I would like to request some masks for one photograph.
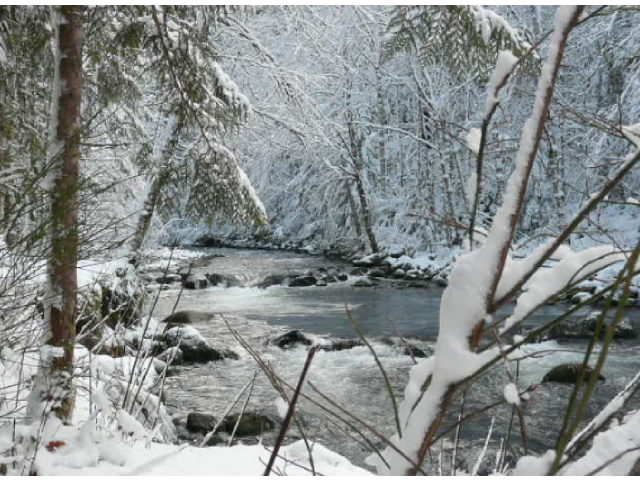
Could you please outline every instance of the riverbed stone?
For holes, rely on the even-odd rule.
[[[386,257],[382,254],[378,253],[374,253],[358,259],[353,259],[353,265],[357,267],[368,267],[380,265]]]
[[[204,321],[210,319],[212,315],[211,313],[191,310],[181,310],[174,313],[164,318],[161,322],[166,323],[170,326],[173,325],[181,325],[190,324],[199,321]]]
[[[182,281],[182,279],[180,275],[176,274],[169,274],[165,275],[159,276],[155,278],[155,282],[159,284],[169,284],[178,283]]]
[[[432,279],[435,284],[441,287],[447,287],[449,283],[448,280],[448,279],[441,275],[437,275]]]
[[[368,275],[371,277],[382,278],[387,276],[389,271],[385,269],[380,267],[376,267],[369,270]]]
[[[433,352],[429,352],[422,349],[414,345],[410,344],[406,344],[403,350],[403,354],[406,355],[411,356],[415,358],[427,358],[431,356]]]
[[[579,292],[572,296],[570,300],[572,304],[578,304],[583,303],[590,299],[592,296],[592,294],[588,292]]]
[[[354,287],[373,287],[375,284],[372,279],[371,279],[367,277],[362,277],[354,280],[351,284]]]
[[[168,329],[163,335],[163,339],[168,346],[173,347],[178,346],[183,354],[183,361],[186,363],[206,363],[210,361],[219,361],[225,359],[239,359],[237,353],[227,349],[213,348],[197,329],[190,326],[182,326]]]
[[[583,365],[578,363],[569,363],[565,364],[562,364],[555,367],[545,374],[542,381],[545,382],[554,382],[568,384],[575,384],[583,368]],[[592,367],[586,367],[584,380],[586,381],[593,371]],[[605,377],[600,373],[597,380],[605,381]]]
[[[334,339],[328,343],[317,346],[321,350],[330,352],[346,350],[356,347],[365,345],[361,341],[353,339]]]
[[[555,339],[589,339],[594,335],[598,319],[601,313],[596,311],[583,318],[574,319],[560,323],[549,330],[546,338]],[[627,318],[623,318],[616,326],[613,337],[614,339],[621,340],[634,339],[638,337],[638,333],[631,322]],[[606,323],[600,334],[600,338],[604,337],[606,333]]]
[[[188,277],[183,284],[185,289],[191,290],[202,289],[208,288],[209,284],[208,280],[204,277]]]
[[[254,285],[259,288],[268,288],[272,286],[278,285],[282,285],[288,277],[285,275],[269,275],[256,284]]]
[[[301,345],[309,346],[313,344],[313,342],[310,338],[303,334],[300,330],[295,329],[290,331],[276,337],[268,341],[269,344],[274,345],[284,350],[292,348],[296,346]]]
[[[273,430],[276,427],[277,423],[272,417],[262,414],[253,412],[246,412],[240,416],[240,414],[233,414],[226,417],[220,427],[220,431],[230,434],[232,434],[237,422],[238,424],[235,434],[235,437],[258,436],[267,431]]]
[[[210,414],[195,412],[188,413],[186,427],[189,432],[198,433],[207,433],[211,431],[215,426],[217,422],[216,418]]]
[[[305,276],[300,276],[292,279],[289,284],[290,287],[307,287],[316,285],[317,280],[314,276],[310,275],[303,275]]]
[[[391,247],[390,247],[388,251],[388,256],[392,258],[398,258],[404,255],[405,255],[406,251],[405,247],[400,245],[395,245]]]
[[[366,270],[364,268],[360,267],[355,267],[349,271],[349,275],[352,276],[363,276],[366,274]]]
[[[184,360],[184,355],[182,351],[179,347],[169,347],[164,351],[157,356],[158,359],[173,366],[180,365]]]
[[[339,273],[341,274],[336,275],[336,279],[341,282],[344,282],[348,280],[348,275],[344,273]]]
[[[392,272],[392,277],[398,279],[403,279],[406,277],[406,273],[404,270],[400,269],[397,269]]]

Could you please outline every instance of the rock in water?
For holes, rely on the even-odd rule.
[[[586,339],[590,338],[594,335],[601,312],[596,311],[591,313],[586,318],[568,320],[553,327],[548,334],[548,338],[553,339]],[[617,340],[622,339],[634,339],[638,337],[638,333],[631,322],[627,318],[623,318],[616,326],[614,330],[613,338]],[[608,321],[606,322],[600,332],[600,338],[604,338],[607,330]]]
[[[277,337],[273,339],[269,340],[269,344],[275,345],[283,349],[288,349],[293,347],[297,345],[304,345],[308,346],[312,344],[312,340],[307,337],[303,333],[296,329],[288,332]]]
[[[185,289],[191,290],[200,289],[204,289],[208,287],[210,282],[205,278],[200,278],[188,277],[183,284]]]
[[[411,356],[415,358],[426,358],[430,357],[432,353],[428,353],[416,346],[411,344],[407,344],[403,350],[403,354],[406,355]]]
[[[236,430],[235,435],[239,437],[250,436],[257,436],[268,430],[273,430],[277,423],[271,418],[262,414],[250,412],[246,412],[241,416]],[[232,433],[238,420],[239,414],[233,414],[225,418],[219,430],[230,434]]]
[[[213,415],[195,412],[188,413],[186,427],[188,431],[196,433],[208,433],[213,429],[217,422]]]
[[[256,287],[261,288],[266,288],[277,285],[282,285],[287,277],[286,275],[269,275],[255,285]]]
[[[352,339],[336,339],[327,344],[319,345],[318,349],[330,352],[346,350],[354,348],[354,347],[363,346],[364,344],[360,341]]]
[[[195,321],[202,320],[206,320],[210,318],[211,314],[205,312],[201,312],[185,310],[176,312],[168,316],[162,320],[163,323],[167,323],[169,326],[174,325],[179,325],[190,324]]]
[[[351,284],[353,287],[372,287],[376,284],[368,277],[361,277],[363,278],[358,278],[354,280]]]
[[[163,341],[170,347],[179,347],[183,355],[183,361],[186,363],[205,363],[211,361],[217,361],[225,359],[237,359],[240,357],[234,352],[227,349],[217,349],[211,346],[208,342],[194,327],[187,326],[181,327],[174,327],[167,330],[163,336]]]
[[[317,281],[316,278],[310,275],[306,275],[304,276],[300,276],[295,278],[290,281],[289,286],[292,287],[306,287],[316,285]]]
[[[582,364],[565,364],[559,365],[550,370],[543,378],[542,382],[553,382],[569,384],[575,384],[583,368]],[[593,371],[592,367],[586,367],[586,373],[585,371],[584,381],[586,381]],[[597,380],[605,381],[605,377],[600,373]]]

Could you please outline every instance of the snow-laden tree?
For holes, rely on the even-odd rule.
[[[434,355],[413,367],[398,414],[398,431],[383,455],[371,457],[381,474],[416,474],[422,471],[425,458],[444,427],[445,417],[457,398],[480,376],[498,362],[510,363],[510,355],[527,341],[549,328],[553,322],[537,329],[526,338],[509,338],[504,335],[557,293],[615,262],[626,262],[613,288],[622,290],[623,300],[607,330],[607,335],[593,373],[581,373],[571,398],[556,447],[540,458],[525,457],[519,461],[515,474],[556,474],[569,464],[579,450],[574,447],[593,431],[578,429],[606,356],[616,323],[620,321],[632,279],[637,273],[640,244],[636,239],[632,252],[626,252],[611,246],[599,246],[573,252],[565,243],[572,233],[640,161],[638,145],[630,141],[631,153],[624,156],[612,177],[601,183],[598,189],[557,235],[541,245],[522,260],[514,260],[511,251],[524,209],[526,195],[542,143],[557,83],[562,81],[560,73],[571,32],[581,23],[589,20],[589,15],[584,16],[584,7],[562,7],[557,10],[553,32],[528,118],[523,125],[513,166],[500,207],[493,218],[490,230],[478,248],[467,252],[456,261],[440,306],[440,329]],[[488,86],[486,111],[491,111],[501,88],[519,62],[511,53],[500,54]],[[521,401],[517,385],[505,385],[505,400],[516,405]],[[516,300],[515,310],[505,318],[493,318],[511,300]],[[583,361],[586,366],[597,335],[596,333]],[[599,315],[598,329],[605,328],[606,313]],[[557,262],[549,269],[541,268],[552,256]],[[617,399],[615,411],[624,405]],[[589,387],[579,392],[583,383]],[[635,462],[637,452],[629,457]],[[598,429],[605,423],[600,418]],[[484,134],[479,141],[486,142]]]

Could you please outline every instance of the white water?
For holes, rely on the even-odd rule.
[[[230,347],[241,355],[241,359],[177,368],[177,374],[167,379],[166,402],[177,414],[184,416],[191,411],[208,412],[221,415],[258,368],[255,361],[238,343],[224,321],[223,316],[237,332],[284,381],[295,386],[308,351],[302,347],[284,351],[266,344],[267,340],[293,327],[326,337],[353,336],[353,329],[343,312],[346,301],[367,335],[372,337],[372,343],[393,387],[396,398],[401,399],[412,359],[402,353],[402,348],[386,345],[375,339],[392,334],[397,328],[415,344],[423,348],[431,344],[437,332],[437,317],[440,289],[398,289],[391,288],[357,289],[341,283],[325,287],[213,288],[183,292],[177,310],[195,310],[223,314],[194,324],[215,346]],[[392,404],[376,363],[366,346],[338,352],[318,352],[307,377],[318,389],[358,417],[388,436],[394,432]],[[294,254],[222,250],[228,258],[215,258],[195,272],[233,274],[253,283],[270,274],[281,274],[334,265],[326,260]],[[529,445],[536,450],[542,450],[552,445],[571,387],[556,384],[539,385],[525,406]],[[307,400],[302,400],[298,410],[305,421],[308,438],[315,438],[361,465],[371,449],[349,428]],[[527,347],[532,357],[522,361],[517,384],[520,390],[539,383],[549,369],[562,363],[582,361],[585,342],[562,345],[550,341]],[[599,385],[588,414],[593,415],[635,374],[640,365],[639,346],[634,342],[616,345],[603,371],[608,381]],[[496,419],[491,447],[495,448],[507,430],[512,409],[502,407],[465,426],[462,433],[469,463],[481,447],[493,415]],[[493,371],[471,389],[465,409],[469,411],[501,398],[504,386],[509,380],[503,368]],[[277,414],[277,395],[264,374],[260,373],[247,410]],[[162,293],[155,313],[160,318],[172,311],[179,289],[173,287]],[[548,307],[539,317],[538,321],[561,313],[563,306]],[[367,435],[379,449],[385,445],[373,435]],[[317,395],[306,385],[304,392],[318,399]],[[515,451],[522,453],[516,433]],[[447,423],[455,420],[457,412],[453,412]],[[289,433],[296,438],[296,428]]]

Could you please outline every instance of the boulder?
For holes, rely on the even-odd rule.
[[[448,286],[448,281],[445,277],[438,275],[433,278],[434,283],[439,286],[444,288]]]
[[[217,248],[222,246],[223,244],[221,240],[211,237],[204,236],[199,238],[194,242],[194,246],[200,247],[211,248]]]
[[[188,413],[186,427],[189,432],[198,433],[207,433],[211,431],[216,426],[217,421],[213,415],[202,413],[194,412]]]
[[[182,311],[177,311],[160,321],[169,325],[182,325],[194,323],[196,321],[202,321],[211,318],[211,314],[206,312],[202,312],[187,310]]]
[[[255,285],[256,287],[261,288],[267,288],[276,285],[282,285],[288,277],[284,275],[269,275]]]
[[[193,346],[179,346],[183,354],[183,359],[184,363],[206,363],[212,361],[218,361],[226,359],[238,360],[239,358],[238,354],[228,349],[216,349],[207,344],[200,344]]]
[[[319,279],[319,281],[321,280],[325,282],[325,284],[327,284],[336,283],[337,281],[336,277],[332,275],[325,275]]]
[[[596,311],[583,318],[566,321],[554,326],[548,333],[547,337],[551,339],[586,339],[590,338],[594,335],[598,319],[601,313]],[[614,339],[634,339],[638,337],[638,332],[627,318],[623,318],[616,326],[614,333]],[[606,333],[606,323],[604,328],[601,329],[600,338],[604,337]]]
[[[348,280],[348,275],[343,273],[339,273],[341,274],[336,275],[336,277],[338,281],[343,282]]]
[[[353,265],[357,267],[369,267],[373,266],[380,265],[386,257],[379,253],[375,253],[358,259],[353,260]]]
[[[258,436],[267,431],[272,430],[276,427],[277,423],[274,419],[266,415],[252,412],[245,412],[241,417],[237,414],[232,414],[225,418],[220,427],[220,431],[230,434],[236,429],[235,436],[239,437],[254,436]],[[236,427],[236,423],[238,423],[237,429]]]
[[[203,277],[203,278],[188,277],[183,284],[185,289],[193,290],[200,289],[204,289],[208,287],[209,283],[207,279]]]
[[[390,247],[388,251],[388,256],[394,258],[398,258],[404,255],[405,255],[406,251],[405,247],[399,245],[395,245],[391,247]]]
[[[313,344],[313,341],[298,330],[296,329],[285,333],[275,338],[268,341],[269,344],[274,345],[282,349],[288,349],[294,347],[298,345],[302,345],[309,346]]]
[[[416,346],[411,344],[407,344],[404,348],[403,350],[403,354],[406,355],[411,356],[415,358],[427,358],[431,356],[432,352],[428,353],[426,352],[422,349]]]
[[[323,278],[317,279],[316,286],[321,287],[327,286],[327,283],[325,279]]]
[[[376,267],[369,270],[368,274],[370,277],[374,277],[379,278],[386,277],[388,274],[388,270],[385,269],[380,267]]]
[[[364,268],[360,267],[355,267],[349,271],[349,275],[352,276],[363,276],[366,274],[366,270]]]
[[[418,279],[422,277],[422,273],[420,270],[416,269],[413,269],[406,271],[405,278],[408,280],[414,280]]]
[[[553,368],[544,375],[542,382],[553,382],[569,384],[575,384],[583,368],[582,364],[570,363],[559,365]],[[593,370],[591,367],[586,367],[585,378],[584,376],[585,382],[588,378],[588,376],[592,374]],[[605,377],[600,373],[597,380],[605,381]]]
[[[588,292],[579,292],[572,296],[570,300],[572,304],[578,304],[586,302],[588,300],[592,297],[592,294]]]
[[[179,282],[183,281],[182,280],[182,276],[178,274],[169,274],[161,276],[155,278],[155,282],[162,285],[167,284],[171,284]]]
[[[318,348],[325,351],[340,351],[355,348],[353,347],[363,346],[364,344],[360,341],[352,339],[336,339],[331,341],[331,343],[320,345],[319,344]]]
[[[153,366],[157,374],[162,374],[167,368],[168,367],[167,363],[157,358],[152,358]]]
[[[370,278],[366,277],[361,277],[363,278],[358,278],[350,284],[354,287],[371,287],[375,285],[373,281]]]
[[[229,275],[225,275],[213,273],[204,274],[210,285],[214,286],[233,287],[241,286],[242,282],[237,278],[233,276]]]
[[[167,330],[163,335],[163,339],[169,347],[179,347],[183,355],[183,361],[186,363],[205,363],[211,361],[217,361],[225,359],[237,359],[240,357],[234,352],[227,349],[217,349],[211,346],[208,342],[195,328],[188,326],[174,327]]]
[[[317,281],[315,277],[310,275],[303,275],[305,276],[300,276],[292,279],[289,284],[290,287],[307,287],[311,286],[316,285]]]
[[[177,347],[170,347],[163,352],[158,355],[157,358],[162,361],[169,364],[174,366],[179,365],[184,362],[184,355],[181,349]]]

